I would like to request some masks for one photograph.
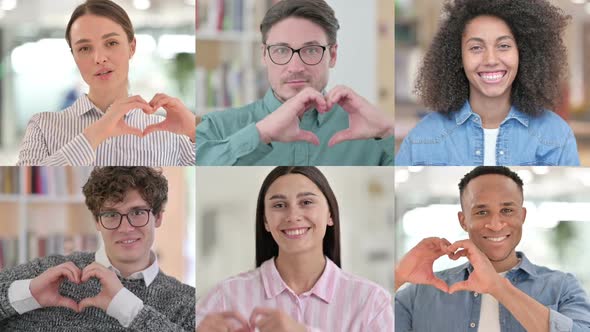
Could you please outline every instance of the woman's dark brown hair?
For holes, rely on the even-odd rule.
[[[461,47],[465,26],[476,17],[484,15],[496,17],[504,21],[509,27],[515,37],[519,53],[519,68],[511,89],[511,103],[522,112],[533,115],[540,113],[544,109],[554,109],[561,95],[561,84],[566,74],[567,64],[567,53],[562,39],[562,35],[571,17],[564,14],[562,10],[552,5],[546,0],[446,0],[443,9],[443,17],[438,30],[424,58],[422,66],[418,74],[415,91],[426,107],[439,112],[448,113],[459,110],[469,98],[469,83],[463,69]]]
[[[325,197],[327,201],[331,217],[333,222],[333,226],[328,226],[323,241],[323,249],[324,255],[334,262],[337,266],[341,267],[340,254],[340,244],[339,211],[338,204],[335,196],[327,180],[320,170],[315,167],[287,167],[281,166],[274,169],[269,173],[263,182],[258,197],[256,213],[256,267],[258,267],[265,261],[271,258],[278,256],[278,246],[270,232],[266,231],[265,226],[265,197],[269,188],[279,177],[290,174],[299,174],[305,176],[317,186]]]
[[[73,12],[67,26],[65,36],[69,46],[71,49],[71,38],[70,33],[73,23],[80,17],[84,15],[90,14],[107,18],[113,21],[121,26],[127,36],[128,42],[132,42],[134,38],[134,28],[127,14],[124,9],[112,1],[108,0],[88,0],[77,7]]]

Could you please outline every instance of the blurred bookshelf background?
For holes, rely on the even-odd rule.
[[[102,240],[95,226],[95,220],[86,207],[81,189],[93,168],[81,167],[0,167],[0,246],[0,270],[24,263],[34,258],[56,254],[67,255],[75,251],[96,251]],[[165,273],[193,286],[195,282],[195,230],[194,185],[194,168],[166,167],[163,172],[169,183],[169,199],[165,211],[162,226],[156,229],[156,238],[154,249],[158,257],[160,266]]]
[[[262,64],[261,36],[259,26],[266,12],[277,0],[197,0],[196,60],[197,114],[204,114],[229,108],[242,106],[262,97],[269,87],[265,70]],[[358,1],[350,0],[326,0],[334,10],[342,28],[338,31],[338,57],[336,65],[331,71],[327,90],[336,85],[347,85],[369,100],[393,116],[394,95],[393,76],[394,33],[393,12],[393,3],[389,0],[366,0],[360,7]]]
[[[16,165],[19,146],[22,140],[27,123],[35,113],[47,111],[58,111],[72,104],[80,94],[87,92],[87,86],[81,77],[65,40],[65,29],[73,9],[84,1],[80,0],[0,0],[0,54],[1,58],[0,85],[0,165]],[[141,95],[149,101],[156,93],[161,92],[180,98],[191,110],[195,110],[195,80],[194,76],[195,32],[195,0],[114,0],[126,10],[135,28],[137,43],[136,53],[130,62],[130,93]]]
[[[395,102],[396,112],[395,132],[396,138],[396,152],[404,138],[420,119],[431,111],[423,106],[413,93],[416,77],[422,58],[426,52],[438,28],[442,5],[445,0],[395,0],[396,15],[395,20],[395,42],[396,46],[395,61],[396,70],[395,74],[396,92]],[[563,37],[568,51],[569,78],[563,84],[563,99],[561,105],[555,111],[567,121],[572,128],[576,137],[582,165],[590,165],[590,63],[586,60],[590,58],[590,2],[583,0],[551,0],[553,4],[563,9],[565,13],[571,15],[572,19]]]

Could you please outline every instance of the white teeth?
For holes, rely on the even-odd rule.
[[[479,75],[485,80],[488,81],[495,81],[501,79],[504,75],[504,73],[483,73]]]
[[[495,242],[499,242],[507,238],[507,236],[503,236],[501,237],[487,237],[488,240]]]
[[[285,233],[290,236],[298,236],[303,234],[307,232],[307,229],[297,229],[293,230],[285,230]]]
[[[128,244],[136,242],[138,240],[127,240],[123,241],[120,241],[121,243]]]

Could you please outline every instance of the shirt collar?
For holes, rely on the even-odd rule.
[[[507,272],[509,273],[518,271],[522,271],[529,275],[533,277],[537,276],[537,270],[534,264],[531,263],[523,252],[516,251],[516,256],[520,259],[520,263],[516,266]],[[464,269],[466,272],[466,276],[473,272],[473,266],[469,263],[465,263]]]
[[[326,265],[322,274],[310,291],[306,292],[306,294],[313,294],[327,303],[331,302],[335,292],[335,287],[337,287],[338,281],[341,276],[341,269],[326,256]],[[262,280],[265,292],[267,298],[274,298],[286,290],[288,290],[293,293],[281,277],[276,267],[274,258],[271,258],[263,263],[260,268]]]
[[[71,106],[76,114],[79,116],[82,116],[92,111],[100,115],[101,116],[105,114],[95,105],[92,102],[88,97],[88,95],[84,93],[77,99],[75,103]],[[131,109],[125,116],[125,118],[129,116],[136,109]]]
[[[455,113],[455,120],[457,125],[461,125],[467,121],[471,116],[475,116],[479,118],[478,114],[474,113],[470,105],[469,101],[466,101],[465,103],[459,111]],[[523,126],[528,127],[530,119],[530,116],[520,111],[513,105],[511,107],[509,112],[505,119],[502,122],[502,124],[512,119],[515,119],[520,122]]]
[[[159,266],[157,258],[153,251],[150,251],[150,261],[152,261],[151,265],[145,269],[141,271],[136,272],[130,275],[127,279],[143,279],[147,288],[150,286],[157,276],[159,272]],[[113,266],[110,261],[107,255],[104,246],[102,244],[95,254],[95,261],[100,264],[115,272],[118,276],[122,276],[121,275],[120,271]]]
[[[269,88],[263,98],[263,102],[269,114],[279,108],[283,104],[275,95],[273,90]],[[314,109],[311,112],[316,119],[319,126],[323,125],[327,121],[327,117],[330,112],[321,114]],[[335,105],[334,108],[338,107],[338,105]]]

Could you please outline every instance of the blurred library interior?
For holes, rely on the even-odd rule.
[[[87,91],[87,86],[78,71],[65,39],[65,29],[73,9],[84,1],[78,0],[15,0],[9,1],[1,0],[0,5],[0,53],[2,60],[0,99],[0,165],[16,165],[19,147],[28,122],[33,115],[40,112],[59,111],[73,103],[79,95]],[[190,110],[195,110],[195,80],[194,76],[195,32],[195,12],[196,0],[116,0],[126,10],[135,28],[137,44],[136,52],[130,63],[129,77],[131,94],[139,94],[149,101],[156,93],[160,92],[180,98]]]
[[[584,254],[590,249],[590,245],[587,239],[590,233],[590,169],[584,168],[550,167],[512,167],[524,181],[524,203],[527,213],[522,232],[522,238],[516,250],[524,252],[531,263],[574,274],[581,283],[586,292],[590,292],[590,265]],[[473,169],[470,167],[397,167],[395,171],[395,207],[396,261],[425,237],[442,237],[452,242],[468,238],[467,234],[460,226],[457,215],[460,210],[458,183],[465,174]],[[444,257],[435,262],[433,270],[438,271],[466,263],[465,257],[456,262]]]
[[[263,96],[269,86],[264,68],[261,62],[261,37],[259,26],[267,10],[276,0],[238,0],[227,2],[227,6],[220,6],[220,2],[215,0],[198,0],[197,5],[196,59],[197,115],[245,105]],[[371,0],[363,1],[362,7],[357,0],[326,0],[333,9],[341,27],[338,33],[338,57],[335,67],[331,70],[327,90],[336,85],[346,85],[393,116],[394,99],[393,72],[394,43],[393,4],[392,0]]]
[[[396,152],[404,138],[420,119],[431,111],[423,106],[413,93],[416,76],[421,64],[421,60],[437,30],[442,6],[444,0],[395,0],[395,71],[396,147]],[[570,0],[551,0],[553,4],[563,9],[565,13],[572,16],[564,37],[568,53],[568,81],[563,83],[563,96],[562,105],[555,111],[566,120],[573,130],[577,140],[579,154],[582,165],[590,165],[590,64],[587,60],[590,56],[590,3],[584,1]]]
[[[92,170],[92,167],[0,167],[0,246],[0,269],[24,263],[34,258],[57,254],[68,255],[75,251],[95,252],[103,240],[95,227],[95,220],[85,204],[82,188]],[[162,169],[169,185],[168,202],[165,208],[161,227],[156,229],[154,248],[162,271],[189,285],[195,286],[195,201],[194,186],[189,185],[195,181],[194,168],[167,167]]]

